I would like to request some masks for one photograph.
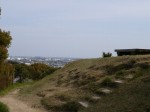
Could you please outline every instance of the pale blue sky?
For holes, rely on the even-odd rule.
[[[38,56],[61,57],[76,57],[87,58],[100,57],[103,51],[112,52],[115,56],[114,49],[123,48],[145,48],[150,49],[150,0],[0,0],[0,5],[2,8],[2,15],[0,21],[0,28],[11,31],[11,33],[13,40],[11,47],[9,50],[9,54],[13,56]]]

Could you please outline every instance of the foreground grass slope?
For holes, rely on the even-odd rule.
[[[146,77],[142,77],[135,79],[137,80],[132,81],[129,83],[122,85],[122,87],[121,87],[112,93],[102,98],[97,104],[93,105],[87,109],[81,112],[150,112],[150,76],[144,76]]]
[[[76,61],[71,63],[67,65],[63,68],[57,71],[53,74],[43,79],[32,86],[22,89],[20,93],[20,99],[25,101],[29,103],[34,107],[45,108],[49,111],[68,112],[76,112],[80,111],[91,112],[150,112],[150,101],[149,97],[150,89],[150,55],[145,55],[143,56],[128,56],[107,58],[97,59],[89,59]]]

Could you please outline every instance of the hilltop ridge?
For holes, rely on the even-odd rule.
[[[134,112],[132,111],[141,112],[150,112],[150,94],[149,96],[150,90],[150,74],[149,76],[150,70],[150,55],[138,55],[136,56],[127,56],[106,58],[90,59],[79,60],[71,63],[67,64],[64,68],[60,69],[51,75],[45,78],[33,85],[29,87],[25,88],[20,91],[19,99],[29,103],[34,107],[42,108],[46,108],[48,112],[54,111],[63,112],[76,112],[80,111],[91,112]]]

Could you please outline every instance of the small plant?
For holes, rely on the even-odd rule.
[[[103,52],[102,56],[103,58],[107,57],[111,57],[112,55],[113,54],[109,52],[107,53]]]
[[[116,87],[116,83],[112,81],[112,79],[108,77],[107,77],[102,81],[101,86],[110,87]]]
[[[70,96],[68,96],[65,94],[59,94],[61,95],[56,95],[56,99],[57,98],[61,101],[69,101],[70,100]]]
[[[79,103],[74,101],[70,101],[70,102],[65,103],[67,104],[62,105],[62,107],[61,107],[64,112],[78,112],[78,111],[80,107]]]
[[[47,110],[51,110],[57,112],[78,112],[79,108],[80,108],[80,104],[79,103],[75,101],[61,102],[58,100],[52,100],[54,101],[46,99],[42,99],[41,102],[41,103]]]
[[[125,71],[123,70],[116,72],[115,77],[116,78],[124,79],[124,75]]]
[[[9,111],[8,107],[4,104],[0,102],[0,112],[9,112]]]

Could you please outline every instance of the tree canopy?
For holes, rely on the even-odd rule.
[[[0,63],[2,63],[8,56],[8,49],[10,46],[12,38],[9,31],[8,32],[6,31],[2,31],[0,28]]]

